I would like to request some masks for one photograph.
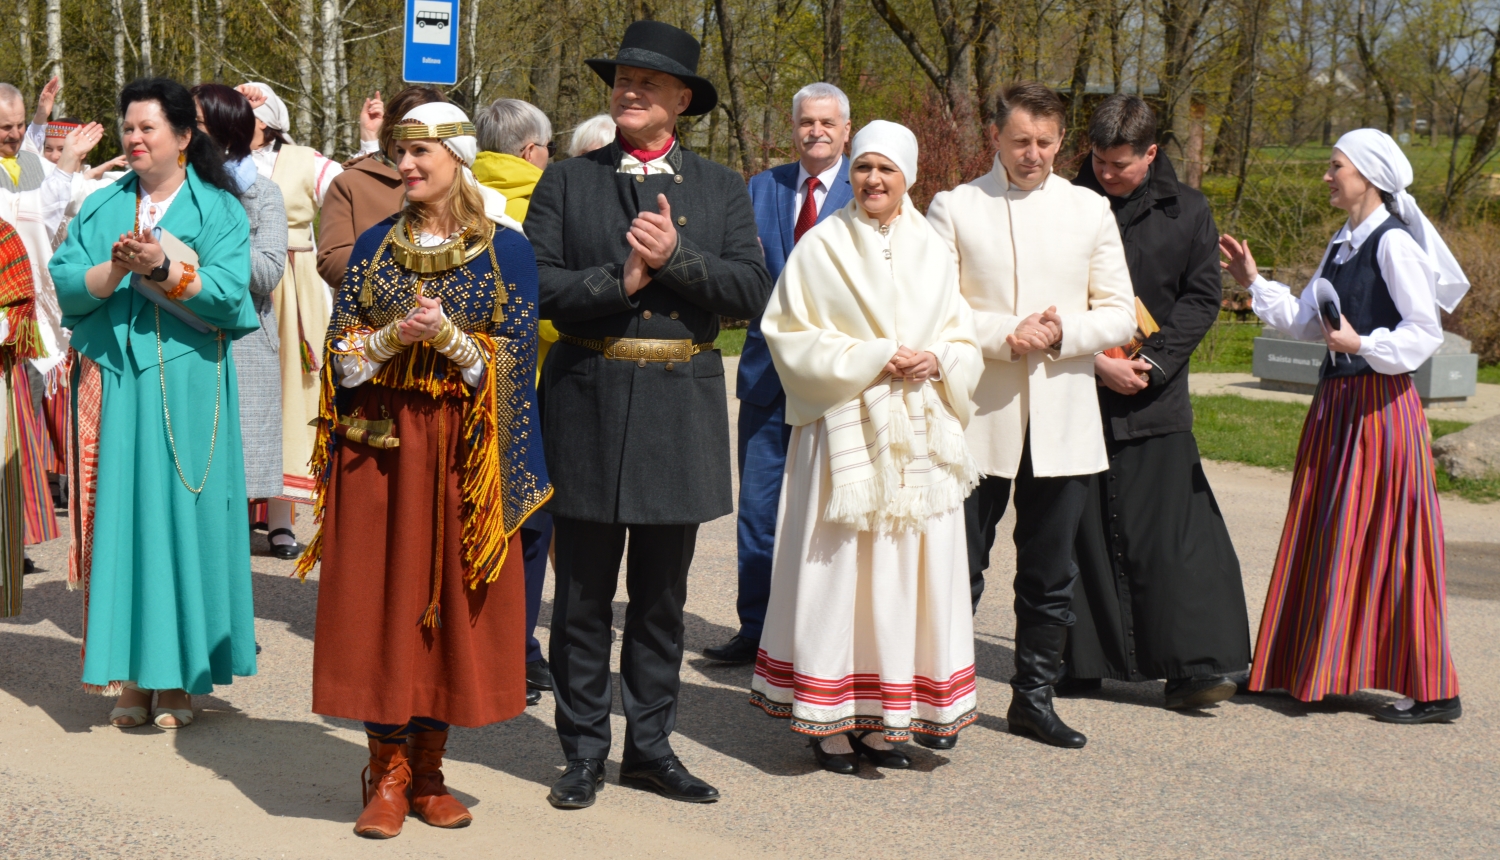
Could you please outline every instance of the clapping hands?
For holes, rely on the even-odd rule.
[[[626,238],[632,249],[625,263],[624,280],[627,295],[632,295],[651,281],[647,269],[659,269],[667,265],[676,249],[678,238],[676,227],[672,219],[670,203],[665,194],[658,194],[659,213],[642,212],[634,219]]]
[[[166,257],[165,253],[152,231],[122,234],[112,248],[112,263],[135,274],[145,276],[162,264]]]

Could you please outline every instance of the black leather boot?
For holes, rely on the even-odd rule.
[[[1038,626],[1017,629],[1015,658],[1016,672],[1011,681],[1014,695],[1007,714],[1008,730],[1013,734],[1031,736],[1047,744],[1067,748],[1081,748],[1088,742],[1085,736],[1067,726],[1058,716],[1053,707],[1053,684],[1061,677],[1063,648],[1066,641],[1067,628],[1060,626]]]

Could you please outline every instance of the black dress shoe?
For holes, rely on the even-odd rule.
[[[877,749],[864,743],[862,738],[870,732],[850,733],[850,740],[856,754],[865,757],[877,768],[896,769],[907,769],[911,767],[911,760],[907,754],[898,747],[884,750]]]
[[[23,556],[24,560],[23,567],[23,576],[26,575],[38,572],[39,568],[29,557]]]
[[[284,535],[293,539],[290,544],[279,544],[272,540],[270,547],[271,556],[285,560],[295,560],[302,554],[304,547],[296,542],[294,533],[290,529],[278,528],[269,533],[268,538],[273,538]]]
[[[601,759],[580,759],[569,761],[567,769],[552,786],[548,796],[549,803],[559,809],[582,809],[593,805],[598,791],[603,788],[605,777],[605,762]]]
[[[1054,696],[1059,697],[1071,697],[1087,695],[1098,692],[1102,689],[1102,680],[1097,678],[1081,678],[1065,677],[1053,686]]]
[[[956,746],[958,735],[937,736],[913,732],[914,739],[917,744],[929,749],[941,751],[951,750]]]
[[[721,664],[749,664],[755,662],[759,648],[759,640],[736,635],[727,643],[721,646],[707,648],[702,653],[708,659]]]
[[[1462,716],[1460,697],[1453,697],[1448,699],[1434,700],[1423,702],[1417,702],[1409,709],[1399,710],[1393,705],[1384,707],[1375,713],[1376,719],[1384,722],[1398,724],[1419,724],[1441,722],[1450,722]]]
[[[533,689],[528,689],[526,693],[526,705],[529,707],[539,704],[541,700],[541,691]]]
[[[553,679],[549,665],[544,658],[526,663],[526,683],[529,690],[538,691],[552,691],[554,687]]]
[[[822,738],[814,738],[812,745],[815,759],[821,768],[835,774],[846,775],[856,774],[858,768],[858,756],[856,752],[844,753],[831,753],[822,748]]]
[[[674,754],[656,760],[629,765],[621,764],[621,785],[655,792],[667,798],[686,802],[701,803],[716,802],[720,797],[719,791],[702,780],[692,776]]]
[[[1169,709],[1180,709],[1201,707],[1227,700],[1235,694],[1237,686],[1233,680],[1224,676],[1210,676],[1185,679],[1167,680],[1164,690],[1165,707]]]

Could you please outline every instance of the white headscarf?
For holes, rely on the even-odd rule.
[[[914,133],[903,125],[883,120],[874,120],[862,128],[852,140],[851,163],[864,154],[872,152],[882,155],[894,162],[903,174],[909,187],[917,182],[918,144]]]
[[[246,85],[256,88],[266,96],[264,103],[254,109],[254,115],[268,126],[276,129],[284,134],[290,142],[291,119],[287,108],[284,102],[268,84],[257,82],[250,82]]]
[[[1414,179],[1412,166],[1393,138],[1385,132],[1370,128],[1363,128],[1344,133],[1334,147],[1345,154],[1364,177],[1379,189],[1393,195],[1396,209],[1417,242],[1426,252],[1437,274],[1437,300],[1442,309],[1451,313],[1470,288],[1470,284],[1461,267],[1436,229],[1406,189]]]
[[[506,199],[503,194],[479,183],[470,169],[478,154],[477,138],[473,135],[456,135],[438,139],[441,143],[463,163],[462,174],[463,180],[472,184],[479,192],[484,201],[486,217],[497,224],[525,235],[521,224],[513,218],[505,214]],[[402,122],[413,121],[433,126],[454,123],[470,123],[470,118],[462,109],[452,103],[436,102],[416,106],[402,117]]]

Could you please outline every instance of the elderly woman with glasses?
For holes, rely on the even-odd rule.
[[[537,270],[531,246],[505,211],[503,198],[476,183],[469,170],[478,146],[466,114],[451,104],[431,103],[411,109],[393,131],[393,154],[407,189],[404,209],[367,231],[357,242],[334,309],[327,345],[314,469],[321,530],[298,565],[304,574],[322,559],[313,670],[315,713],[364,721],[368,736],[370,777],[355,833],[376,839],[398,835],[408,810],[437,827],[466,827],[473,815],[444,788],[441,764],[450,724],[476,727],[516,717],[525,707],[522,561],[518,528],[552,494],[539,442],[535,386]]]

